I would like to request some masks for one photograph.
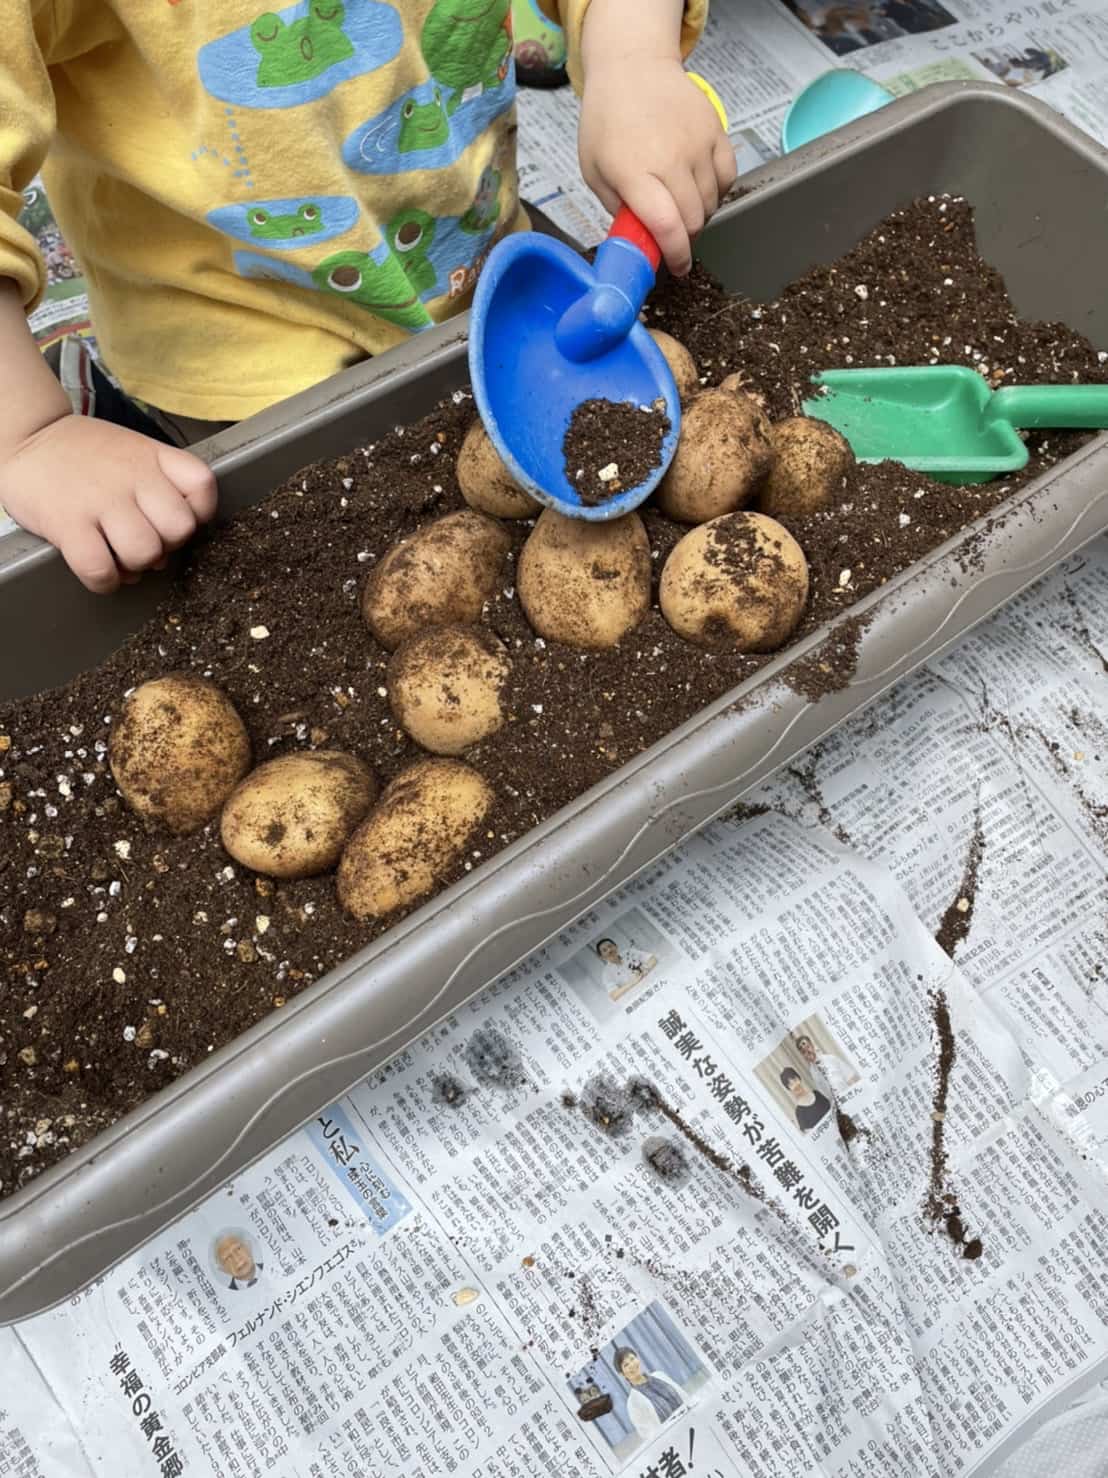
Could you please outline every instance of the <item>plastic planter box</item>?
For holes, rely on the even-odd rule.
[[[0,1323],[19,1319],[63,1299],[181,1214],[591,905],[1108,526],[1108,437],[1101,436],[1014,497],[994,518],[987,548],[970,570],[958,557],[970,529],[852,609],[871,612],[855,678],[847,688],[809,704],[779,680],[788,663],[819,645],[829,628],[814,634],[430,903],[299,997],[0,1205]],[[1108,255],[1108,154],[1044,107],[1003,88],[972,84],[928,89],[756,173],[753,192],[721,211],[701,241],[700,254],[731,288],[764,299],[817,263],[834,259],[897,205],[923,193],[958,192],[975,204],[982,252],[1004,273],[1021,313],[1068,323],[1108,347],[1108,298],[1102,286]],[[230,509],[256,502],[301,464],[336,455],[432,408],[441,397],[466,383],[465,320],[458,320],[245,423],[206,446]],[[103,657],[145,618],[161,595],[153,580],[107,603],[85,595],[50,550],[25,535],[0,538],[0,693],[11,695],[55,685]]]

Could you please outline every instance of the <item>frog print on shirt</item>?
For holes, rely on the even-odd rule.
[[[350,250],[335,254],[315,268],[312,275],[315,285],[323,291],[346,298],[391,323],[414,331],[431,325],[430,315],[420,300],[419,290],[386,245],[383,260],[365,252]]]
[[[203,46],[196,57],[200,80],[210,94],[222,102],[246,108],[289,108],[316,101],[341,83],[376,70],[395,59],[404,43],[404,28],[398,8],[384,0],[302,0],[281,10],[260,12],[252,22]]]
[[[314,202],[300,205],[295,213],[271,215],[266,209],[259,207],[249,209],[247,215],[251,236],[258,239],[279,240],[294,240],[322,232],[323,226],[320,208]]]
[[[453,90],[448,106],[452,114],[468,92],[480,89],[494,89],[502,85],[507,75],[512,44],[511,29],[511,0],[436,0],[423,25],[420,42],[424,59],[433,78]]]
[[[374,175],[393,175],[419,169],[441,169],[449,166],[512,105],[515,97],[515,76],[510,66],[504,85],[494,89],[481,88],[476,95],[466,98],[456,93],[447,101],[439,84],[433,78],[419,84],[352,131],[343,145],[342,160],[353,172]]]
[[[333,66],[352,57],[355,49],[342,30],[346,6],[339,0],[310,0],[307,14],[288,24],[275,12],[267,12],[256,19],[251,28],[251,40],[260,57],[256,77],[257,85],[263,88],[284,86],[312,80]]]
[[[424,210],[413,207],[399,212],[386,225],[384,237],[418,294],[433,292],[437,282],[437,271],[427,254],[434,241],[437,223],[434,217]]]
[[[449,138],[449,123],[441,91],[436,85],[427,103],[419,103],[411,96],[406,98],[400,110],[400,124],[396,147],[402,153],[413,153],[442,146]]]
[[[208,213],[207,220],[217,230],[240,241],[258,243],[268,250],[290,251],[318,245],[350,230],[358,222],[360,210],[356,199],[344,196],[314,196],[273,198],[217,207]]]
[[[501,173],[490,166],[482,175],[474,201],[462,216],[435,217],[419,207],[408,206],[395,213],[384,227],[384,240],[372,251],[350,248],[330,254],[311,268],[255,251],[235,251],[235,268],[244,277],[274,280],[338,296],[407,331],[418,332],[433,322],[425,304],[438,297],[459,298],[472,288],[478,269],[497,234],[497,222],[501,215],[499,193]]]
[[[309,270],[287,259],[267,256],[253,251],[235,251],[234,257],[235,268],[241,276],[256,280],[269,280],[342,298],[383,320],[411,332],[417,332],[430,326],[432,320],[415,287],[387,244],[383,242],[372,252],[350,249],[334,253]]]

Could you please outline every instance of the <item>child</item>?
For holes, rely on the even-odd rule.
[[[164,562],[216,509],[212,474],[193,454],[119,425],[72,415],[68,399],[37,350],[23,316],[43,288],[43,265],[16,220],[21,194],[50,149],[45,181],[59,226],[83,265],[103,360],[127,391],[196,440],[197,423],[237,421],[464,307],[478,266],[497,236],[525,225],[516,189],[510,0],[308,0],[260,14],[258,0],[7,0],[0,81],[0,503],[22,526],[54,543],[89,590],[106,592]],[[703,25],[708,0],[540,0],[567,33],[570,77],[583,96],[578,150],[584,177],[610,212],[624,200],[652,230],[672,271],[688,271],[691,240],[735,178],[734,157],[711,104],[680,65]]]

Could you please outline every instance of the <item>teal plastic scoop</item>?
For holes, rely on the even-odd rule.
[[[840,127],[877,110],[894,100],[894,95],[872,79],[847,68],[838,68],[821,75],[799,93],[789,108],[782,125],[782,152],[788,153]]]
[[[804,414],[830,423],[845,436],[860,462],[895,460],[941,481],[958,484],[981,482],[1021,470],[1030,456],[1017,428],[1108,429],[1108,385],[1050,385],[1006,386],[993,392],[978,372],[964,366],[926,366],[827,371],[813,378],[820,391],[804,402]]]

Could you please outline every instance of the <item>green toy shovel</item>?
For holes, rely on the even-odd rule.
[[[943,482],[958,484],[981,482],[1021,470],[1030,456],[1016,428],[1108,428],[1108,385],[1052,385],[1006,386],[993,393],[977,371],[960,365],[826,371],[813,377],[819,393],[804,402],[804,414],[830,423],[846,437],[859,461],[871,463],[891,458]]]

